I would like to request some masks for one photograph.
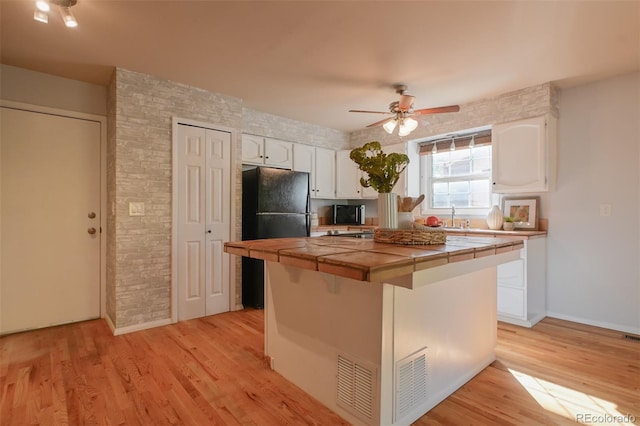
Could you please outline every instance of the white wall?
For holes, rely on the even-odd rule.
[[[106,116],[106,87],[69,79],[6,65],[0,63],[0,98],[5,100],[60,109],[70,111]]]
[[[640,334],[640,73],[633,73],[561,91],[559,100],[558,169],[558,189],[544,197],[546,215],[549,219],[547,308],[549,316]],[[604,203],[612,204],[612,216],[600,217],[600,205]]]

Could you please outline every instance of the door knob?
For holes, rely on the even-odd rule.
[[[88,218],[93,219],[97,216],[96,215],[95,212],[91,212],[88,214]]]
[[[94,235],[96,233],[96,229],[92,227],[90,228],[89,228],[87,232],[92,235]]]

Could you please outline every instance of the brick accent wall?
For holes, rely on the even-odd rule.
[[[459,112],[431,115],[418,120],[419,124],[418,128],[407,137],[400,138],[396,131],[391,135],[387,134],[381,127],[356,131],[350,134],[350,147],[356,147],[361,146],[365,143],[376,140],[384,145],[426,138],[443,134],[484,126],[508,122],[548,114],[558,117],[558,90],[549,83],[545,83],[520,90],[462,105]]]
[[[347,133],[313,124],[298,121],[269,114],[247,108],[243,108],[243,114],[242,131],[246,133],[288,141],[338,150],[349,148],[349,136]]]
[[[241,100],[192,87],[117,68],[108,93],[109,134],[108,139],[108,223],[107,310],[114,325],[119,328],[171,318],[171,242],[172,210],[172,117],[177,117],[205,122],[234,129],[234,133],[239,134],[242,121],[242,109]],[[132,217],[128,215],[129,202],[145,202],[145,216]],[[239,144],[235,146],[239,157]],[[235,171],[239,177],[240,166]]]

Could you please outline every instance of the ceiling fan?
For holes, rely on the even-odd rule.
[[[391,134],[397,125],[399,125],[398,136],[405,136],[409,134],[417,128],[418,122],[413,118],[422,115],[452,112],[458,112],[461,108],[457,105],[447,106],[414,110],[413,107],[414,96],[405,94],[408,86],[399,84],[394,86],[396,93],[399,94],[399,100],[389,104],[389,112],[358,110],[349,110],[349,112],[387,114],[392,116],[371,124],[365,127],[375,127],[381,125],[387,133]]]

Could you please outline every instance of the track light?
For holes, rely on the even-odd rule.
[[[70,7],[60,7],[60,9],[65,25],[69,28],[74,28],[78,26],[77,19],[76,21],[75,17],[71,11]]]
[[[46,0],[39,0],[37,1],[36,2],[36,7],[39,11],[47,13],[50,11],[50,5],[48,1]]]
[[[34,12],[34,20],[44,23],[48,23],[48,13],[41,10],[37,10],[35,11]]]
[[[78,23],[71,9],[77,2],[77,0],[38,0],[35,2],[36,8],[34,15],[34,20],[45,23],[48,23],[48,14],[51,8],[51,4],[58,6],[66,27],[70,28],[74,28],[78,26]]]

